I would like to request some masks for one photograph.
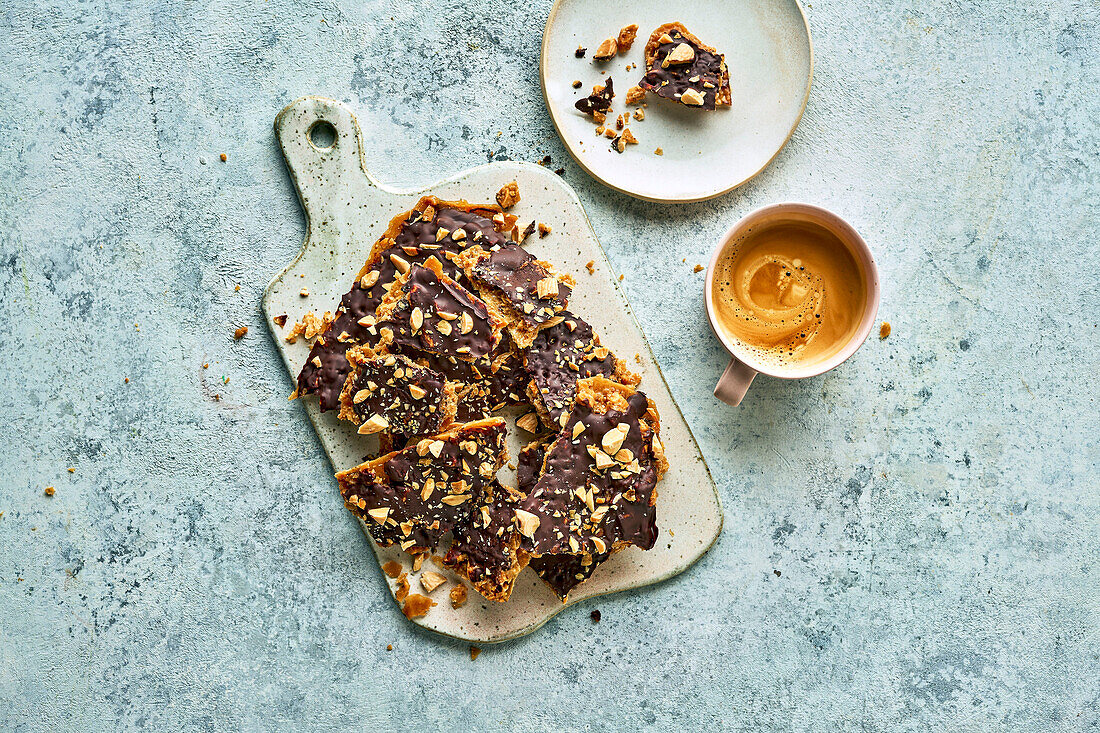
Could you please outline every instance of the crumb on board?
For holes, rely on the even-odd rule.
[[[241,326],[235,330],[233,336],[235,340],[241,340],[248,332],[248,326]]]
[[[388,644],[386,648],[387,651],[391,651],[393,650],[393,646],[392,644]]]
[[[640,365],[642,362],[640,354],[636,352],[634,356],[635,362]]]
[[[398,578],[402,571],[402,566],[400,562],[390,560],[383,565],[382,568],[386,575],[391,578]]]
[[[221,153],[219,157],[221,162],[227,162],[227,154],[225,153]]]
[[[288,314],[281,314],[272,318],[273,322],[281,328],[284,327],[288,319]]]
[[[308,297],[309,293],[308,288],[303,287],[300,291],[300,293],[299,293],[301,297]]]
[[[502,210],[508,210],[521,200],[517,181],[513,181],[503,186],[497,193],[496,198],[497,202]]]
[[[891,334],[892,327],[890,323],[886,321],[881,323],[879,334],[880,340],[885,339]]]
[[[644,100],[647,92],[639,86],[632,86],[626,91],[625,100],[626,104],[631,105],[637,104]]]
[[[618,278],[619,282],[623,281],[625,275],[624,274],[620,274]]]
[[[575,51],[575,57],[579,58],[583,58],[585,56],[587,49],[579,45]]]
[[[55,493],[55,487],[53,486],[47,486],[44,491],[45,495],[48,496],[53,496]]]
[[[410,588],[407,573],[402,573],[397,580],[397,587],[394,596],[396,601],[400,602],[404,601],[408,595]]]
[[[593,622],[598,623],[601,621],[602,615],[600,609],[593,609],[590,614],[590,617]]]
[[[66,470],[70,473],[75,473],[75,467],[70,467]]]
[[[581,88],[582,84],[581,80],[577,79],[579,80],[574,80],[572,83],[572,87],[576,89],[577,88]]]
[[[125,377],[127,378],[124,378],[124,383],[128,384],[130,381],[129,377]]]
[[[208,369],[209,367],[209,363],[205,362],[202,364],[202,368],[204,369]]]
[[[542,238],[546,237],[547,235],[551,233],[552,229],[549,225],[539,222],[537,227],[538,229],[539,237]]]
[[[591,260],[584,265],[590,274],[594,274],[595,270],[595,264],[594,260]]]
[[[705,269],[703,265],[699,264],[696,264],[693,269],[693,272],[696,273],[703,271]]]
[[[461,607],[467,602],[468,596],[468,592],[466,586],[460,583],[450,589],[449,596],[452,608],[456,609]]]
[[[655,149],[654,154],[660,156],[664,155],[663,154],[663,149],[659,147]]]
[[[470,646],[470,657],[471,661],[475,660],[481,652],[481,648],[474,646]]]
[[[236,284],[235,287],[235,292],[239,292],[241,289],[241,288],[240,284]]]
[[[634,110],[633,117],[636,121],[643,121],[645,118],[645,111],[640,108]]]
[[[431,599],[426,596],[419,594],[411,594],[407,598],[402,610],[407,619],[419,618],[425,616],[432,607],[436,605]]]

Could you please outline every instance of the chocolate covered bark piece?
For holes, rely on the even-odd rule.
[[[592,94],[577,101],[574,106],[581,112],[597,118],[605,115],[610,108],[614,95],[612,78],[608,77],[603,85],[594,85]]]
[[[564,603],[572,589],[591,576],[597,566],[609,557],[611,552],[604,553],[548,554],[529,559],[529,566],[551,589]],[[542,475],[547,446],[553,441],[555,437],[548,437],[531,442],[522,448],[517,459],[517,481],[520,493],[529,494]]]
[[[372,538],[382,547],[397,544],[405,551],[419,551],[435,549],[442,535],[465,521],[485,500],[485,488],[494,482],[496,473],[507,458],[504,442],[506,425],[502,419],[495,418],[454,426],[444,434],[419,440],[405,448],[336,474],[345,506],[364,522]]]
[[[539,260],[518,245],[512,244],[490,250],[480,247],[472,247],[454,258],[483,299],[494,306],[508,322],[508,330],[517,346],[522,349],[529,347],[539,329],[564,310],[575,283],[571,276],[557,274],[550,263]]]
[[[509,598],[516,578],[528,561],[529,555],[520,548],[521,538],[515,524],[515,510],[524,495],[495,481],[486,490],[483,500],[464,522],[454,528],[452,545],[443,560],[443,564],[470,582],[473,587],[487,599],[503,603]]]
[[[578,380],[595,375],[603,375],[628,385],[638,385],[640,378],[628,370],[623,362],[602,345],[589,324],[568,311],[563,311],[548,326],[540,330],[524,356],[524,366],[531,379],[527,388],[529,397],[544,423],[559,427],[571,408]]]
[[[341,395],[341,409],[339,417],[357,424],[360,434],[387,432],[410,436],[434,435],[440,432],[453,421],[457,410],[458,394],[456,383],[448,381],[438,372],[417,364],[407,357],[383,352],[378,354],[367,345],[348,350],[347,356],[352,369]]]
[[[506,243],[516,217],[500,212],[500,207],[472,205],[464,201],[441,201],[434,197],[423,197],[412,210],[394,217],[359,272],[351,289],[343,296],[335,318],[313,346],[297,379],[296,396],[317,394],[322,412],[339,407],[339,397],[351,368],[345,355],[349,348],[362,344],[373,346],[378,343],[379,334],[374,325],[376,311],[388,289],[398,275],[434,256],[442,261],[444,273],[461,281],[464,277],[448,257],[474,244],[492,246]]]
[[[710,110],[731,104],[731,94],[728,70],[723,55],[703,43],[679,23],[668,23],[657,28],[651,35],[645,47],[646,72],[639,84],[643,89],[685,105]]]
[[[444,273],[442,262],[431,256],[422,265],[415,265],[399,277],[378,308],[377,325],[382,342],[390,350],[408,354],[425,353],[471,362],[488,359],[498,347],[506,321],[478,297]]]
[[[563,602],[567,600],[569,593],[577,586],[590,577],[598,566],[612,554],[608,553],[595,553],[545,555],[529,559],[529,566],[551,589]]]
[[[659,417],[655,407],[643,393],[599,376],[579,381],[574,406],[557,438],[548,446],[542,472],[517,511],[517,521],[524,538],[523,547],[536,556],[563,554],[605,554],[632,544],[647,550],[656,542],[656,483],[668,468],[659,434]]]

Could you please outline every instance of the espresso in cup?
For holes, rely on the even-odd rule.
[[[780,221],[751,228],[725,246],[714,263],[711,284],[712,321],[725,339],[735,342],[756,361],[778,371],[828,361],[855,338],[866,318],[868,299],[868,276],[847,245],[835,233],[813,221]]]

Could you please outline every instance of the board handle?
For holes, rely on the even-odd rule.
[[[291,177],[300,198],[310,226],[335,229],[334,234],[339,234],[345,215],[344,207],[335,204],[354,200],[355,188],[378,185],[364,169],[362,151],[362,135],[356,118],[347,106],[335,100],[314,96],[297,99],[281,111],[274,122],[275,133]]]

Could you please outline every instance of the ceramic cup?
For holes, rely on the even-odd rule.
[[[745,216],[725,233],[714,252],[708,267],[705,288],[706,311],[712,331],[732,357],[713,392],[717,398],[733,406],[739,405],[756,375],[760,373],[783,379],[796,379],[816,376],[834,368],[850,357],[866,340],[875,322],[880,296],[877,266],[867,245],[854,228],[838,216],[822,208],[803,203],[780,203],[758,209]],[[859,327],[848,343],[830,357],[813,363],[778,366],[763,362],[731,337],[727,337],[717,323],[713,298],[713,281],[716,265],[725,249],[749,231],[783,223],[804,223],[824,228],[836,236],[849,250],[859,265],[865,280],[867,300]]]

